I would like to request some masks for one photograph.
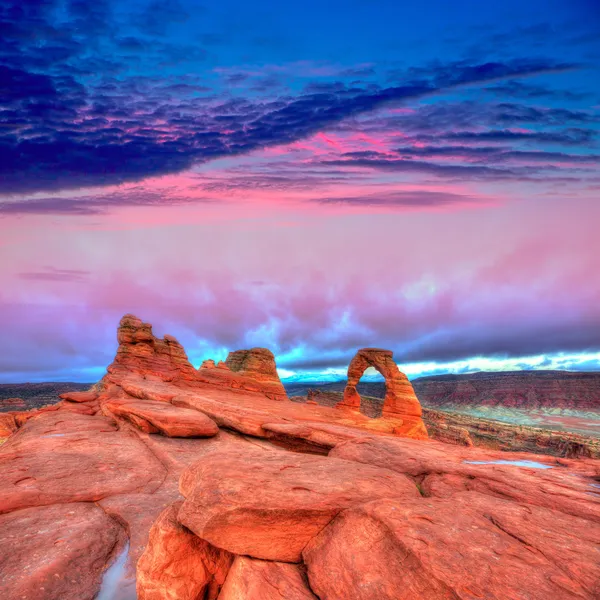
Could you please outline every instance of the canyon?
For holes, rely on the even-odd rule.
[[[174,336],[155,337],[149,324],[128,314],[118,324],[116,355],[102,379],[87,390],[63,392],[60,402],[29,411],[11,410],[0,413],[0,516],[0,587],[2,599],[79,600],[282,600],[373,600],[576,599],[591,600],[600,597],[600,460],[575,449],[563,456],[502,450],[461,442],[457,423],[438,421],[421,406],[413,387],[386,349],[358,349],[340,394],[325,399],[317,391],[308,397],[290,399],[278,376],[273,353],[263,348],[234,351],[224,362],[206,361],[196,370]],[[359,379],[370,365],[385,377],[385,399],[372,400],[360,395]]]

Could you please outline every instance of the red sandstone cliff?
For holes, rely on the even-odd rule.
[[[516,371],[512,372],[487,372],[459,375],[444,375],[418,378],[412,381],[413,387],[423,405],[433,407],[466,406],[499,406],[524,409],[553,408],[581,410],[600,410],[600,373],[571,372],[563,371]]]

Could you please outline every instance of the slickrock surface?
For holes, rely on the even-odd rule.
[[[7,600],[49,598],[64,600],[80,600],[93,598],[99,586],[103,568],[126,538],[122,528],[93,503],[69,503],[17,510],[0,516],[0,597]]]
[[[336,514],[345,508],[373,499],[391,497],[415,497],[419,494],[413,482],[405,476],[384,469],[318,456],[276,451],[233,449],[208,454],[184,472],[180,480],[180,490],[186,499],[178,515],[179,521],[202,538],[233,553],[282,562],[300,562],[303,548]]]
[[[123,600],[354,600],[447,600],[498,600],[597,599],[600,595],[600,461],[589,457],[561,458],[456,445],[428,439],[414,393],[386,350],[360,350],[350,370],[354,388],[364,366],[377,365],[388,379],[388,408],[380,418],[360,414],[352,388],[341,407],[293,402],[279,392],[273,356],[261,349],[231,353],[228,362],[193,368],[174,337],[154,338],[150,325],[128,314],[119,325],[117,356],[100,382],[84,393],[66,392],[58,404],[35,411],[3,413],[0,425],[9,438],[0,448],[0,596],[4,600],[93,600],[100,593]]]

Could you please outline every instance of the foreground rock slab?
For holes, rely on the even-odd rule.
[[[0,455],[0,513],[6,512],[20,508],[66,502],[95,501],[111,495],[130,492],[152,492],[161,484],[166,474],[164,467],[138,438],[131,434],[117,430],[115,424],[105,417],[81,415],[57,411],[43,414],[31,419],[3,445]]]
[[[386,500],[371,503],[344,511],[309,544],[304,552],[311,587],[322,600],[416,600],[422,598],[429,600],[471,600],[477,598],[492,600],[522,599],[541,600],[565,598],[593,600],[598,597],[597,556],[600,531],[585,532],[586,522],[572,517],[566,524],[582,535],[578,543],[570,543],[568,549],[577,555],[569,557],[582,561],[580,567],[570,572],[563,567],[564,529],[554,534],[551,527],[558,515],[538,508],[531,522],[527,515],[530,511],[501,500],[471,494],[464,496],[461,502],[451,504],[438,499],[421,498],[418,502]],[[539,529],[540,519],[548,529]]]
[[[126,535],[122,528],[93,503],[72,503],[59,505],[22,509],[0,516],[0,597],[4,600],[92,600],[98,592],[103,571],[125,541]]]
[[[319,456],[276,451],[231,449],[208,454],[183,473],[180,482],[180,490],[186,499],[178,515],[179,521],[199,536],[214,545],[236,554],[244,554],[257,558],[286,562],[299,562],[304,547],[340,510],[375,499],[390,497],[413,498],[420,496],[414,482],[405,476],[382,468]]]

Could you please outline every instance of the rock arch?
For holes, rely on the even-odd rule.
[[[388,350],[373,348],[363,348],[358,351],[348,366],[347,381],[343,399],[336,407],[354,410],[360,410],[361,398],[357,391],[356,386],[367,368],[374,367],[385,379],[386,393],[382,413],[382,418],[391,418],[401,420],[402,424],[398,429],[397,433],[420,432],[420,437],[427,437],[427,433],[421,417],[422,413],[421,406],[412,386],[405,374],[401,372],[393,359],[393,352]]]

